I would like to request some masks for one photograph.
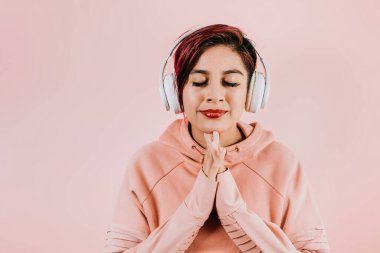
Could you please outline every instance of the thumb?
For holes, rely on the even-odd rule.
[[[222,157],[225,157],[227,151],[226,148],[222,148]]]

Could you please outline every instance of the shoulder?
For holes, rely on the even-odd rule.
[[[149,193],[161,179],[162,179],[183,162],[183,158],[176,153],[172,148],[157,141],[153,141],[141,146],[132,153],[129,160],[124,174],[129,183],[130,190],[135,191],[141,202],[142,202]]]
[[[182,157],[178,156],[178,151],[171,147],[161,142],[156,140],[143,145],[136,150],[136,151],[132,153],[130,161],[130,165],[134,165],[130,169],[132,173],[140,172],[138,173],[144,172],[154,165],[155,168],[155,172],[160,172],[164,173],[174,165],[183,161]],[[149,171],[150,174],[152,171]]]
[[[286,193],[289,183],[296,172],[299,166],[299,160],[296,155],[289,147],[282,143],[274,139],[271,143],[266,146],[251,160],[247,162],[247,166],[256,173],[268,184],[277,191],[280,195],[284,197]]]
[[[263,149],[261,153],[262,159],[267,159],[267,161],[273,164],[276,164],[284,167],[283,170],[290,170],[295,166],[298,161],[298,160],[295,153],[287,146],[281,142],[277,141],[278,140],[273,140],[272,142]]]

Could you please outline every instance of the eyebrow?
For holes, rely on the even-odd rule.
[[[236,73],[240,74],[244,76],[242,72],[236,69],[229,69],[231,70],[226,70],[222,72],[225,76],[225,74]],[[209,73],[209,71],[200,69],[195,69],[189,74],[192,74],[199,73],[208,75]]]

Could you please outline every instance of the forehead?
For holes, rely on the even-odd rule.
[[[194,69],[199,69],[206,70],[209,72],[221,72],[234,69],[239,71],[243,73],[244,76],[246,72],[244,64],[239,54],[231,49],[231,48],[224,45],[219,45],[207,49],[200,57],[198,61],[194,67]],[[224,74],[230,74],[230,73],[234,74],[233,70],[232,72],[227,72]],[[239,73],[234,75],[240,75]]]

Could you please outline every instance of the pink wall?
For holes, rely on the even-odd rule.
[[[158,77],[162,62],[175,38],[192,26],[216,23],[224,23],[240,27],[255,41],[258,49],[270,68],[272,84],[268,108],[256,114],[245,114],[242,119],[248,121],[258,120],[298,155],[309,177],[326,224],[332,252],[380,252],[380,219],[375,215],[379,212],[380,174],[378,149],[380,123],[378,109],[380,105],[378,77],[380,33],[379,2],[374,0],[352,1],[204,1],[91,1],[28,1],[2,0],[0,6],[0,251],[9,253],[30,252],[48,253],[87,252],[102,252],[106,230],[120,183],[120,178],[132,153],[143,144],[155,139],[171,121],[181,116],[168,113],[161,104],[158,89]]]

